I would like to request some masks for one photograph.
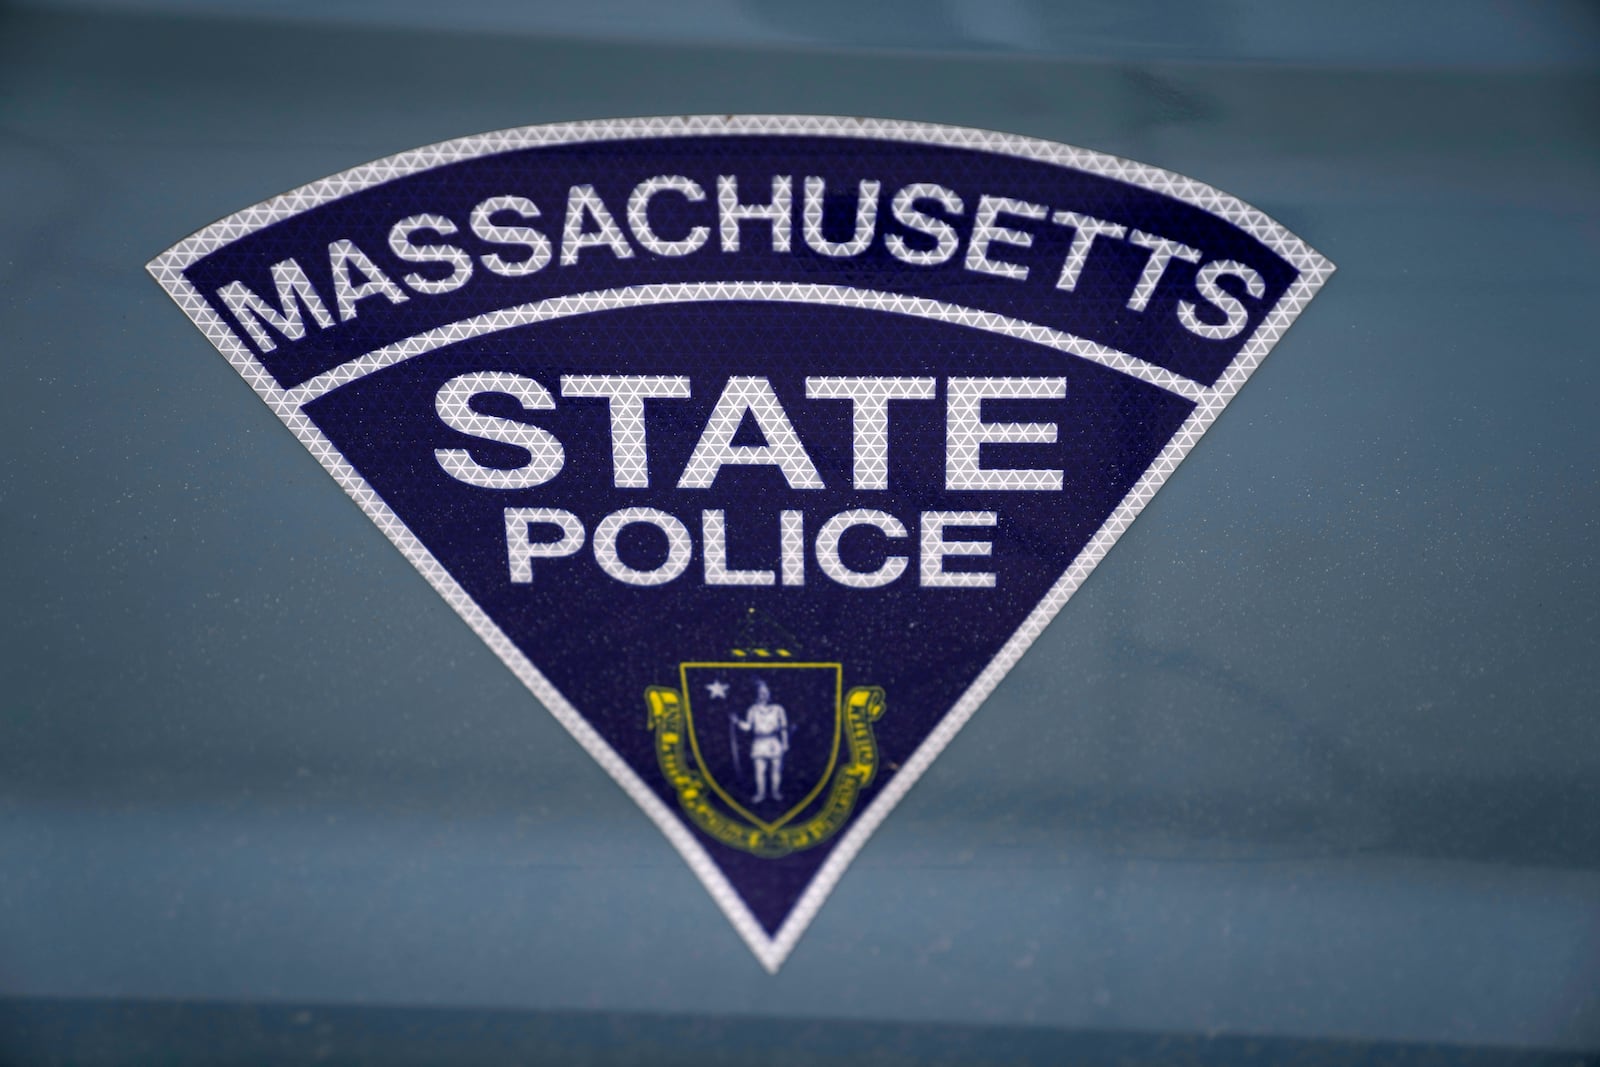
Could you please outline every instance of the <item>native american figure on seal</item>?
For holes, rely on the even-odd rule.
[[[784,756],[789,746],[789,725],[785,710],[781,705],[771,702],[770,689],[764,681],[757,680],[757,698],[742,717],[732,717],[732,723],[739,731],[751,734],[749,754],[753,764],[757,788],[752,802],[761,803],[768,798],[769,784],[772,799],[781,801],[782,768]]]

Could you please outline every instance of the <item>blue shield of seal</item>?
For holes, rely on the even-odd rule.
[[[774,831],[804,814],[818,802],[837,768],[842,730],[842,667],[836,663],[722,663],[684,663],[680,667],[690,748],[709,787],[728,808],[764,831]]]

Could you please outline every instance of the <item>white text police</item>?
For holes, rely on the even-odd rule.
[[[711,490],[726,467],[768,467],[780,476],[798,506],[806,492],[830,488],[768,377],[734,375],[717,383],[717,398],[682,468],[668,473],[689,508],[690,523],[664,509],[617,507],[595,523],[592,535],[574,509],[546,506],[505,508],[506,560],[512,583],[532,583],[535,561],[572,557],[588,543],[596,563],[615,580],[634,585],[663,585],[688,571],[698,528],[704,582],[710,585],[804,585],[810,558],[827,578],[852,588],[875,588],[896,582],[909,568],[908,556],[884,549],[871,569],[849,565],[839,543],[853,529],[871,527],[885,543],[907,538],[916,526],[916,581],[928,587],[985,588],[995,584],[993,573],[945,566],[948,556],[990,556],[993,546],[971,530],[952,540],[946,529],[995,527],[995,510],[922,510],[907,522],[882,508],[850,507],[825,518],[811,535],[800,507],[708,508],[697,491]],[[487,490],[516,491],[552,486],[571,462],[593,462],[605,453],[592,442],[574,455],[540,415],[564,404],[605,401],[608,411],[610,485],[618,491],[650,489],[652,469],[648,409],[656,404],[687,400],[696,393],[690,375],[561,375],[551,388],[533,376],[499,370],[459,374],[440,385],[433,400],[439,421],[463,437],[507,446],[521,457],[512,464],[483,463],[469,447],[436,448],[433,457],[440,470],[459,483]],[[1065,377],[948,377],[942,383],[943,492],[1061,492],[1065,482],[1061,468],[1008,466],[984,452],[987,446],[1055,444],[1059,439],[1058,404],[1068,396]],[[804,380],[806,403],[848,404],[851,446],[848,485],[832,485],[872,495],[891,489],[891,407],[937,403],[940,380],[921,376],[812,376]],[[729,567],[729,527],[758,522],[776,525],[777,558],[764,567]],[[666,547],[648,567],[628,563],[618,549],[618,535],[631,524],[655,527]],[[986,421],[983,406],[987,400],[1044,402],[1036,421]],[[522,409],[519,418],[487,414],[473,401],[489,395],[508,397]],[[736,443],[742,425],[758,429],[762,444]]]

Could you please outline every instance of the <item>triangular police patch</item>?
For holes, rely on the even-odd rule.
[[[149,265],[159,282],[391,540],[671,839],[766,967],[776,969],[868,837],[1112,546],[1333,270],[1330,264],[1269,218],[1210,187],[1151,167],[1068,146],[976,130],[887,121],[797,117],[711,117],[594,122],[510,130],[436,145],[354,169],[245,210],[184,240]]]

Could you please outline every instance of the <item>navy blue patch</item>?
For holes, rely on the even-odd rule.
[[[212,225],[151,263],[156,278],[417,567],[666,832],[767,967],[776,969],[866,837],[1070,596],[1329,275],[1332,265],[1260,213],[1195,181],[1082,149],[979,131],[891,122],[775,117],[610,121],[506,131],[411,152],[316,183]]]

